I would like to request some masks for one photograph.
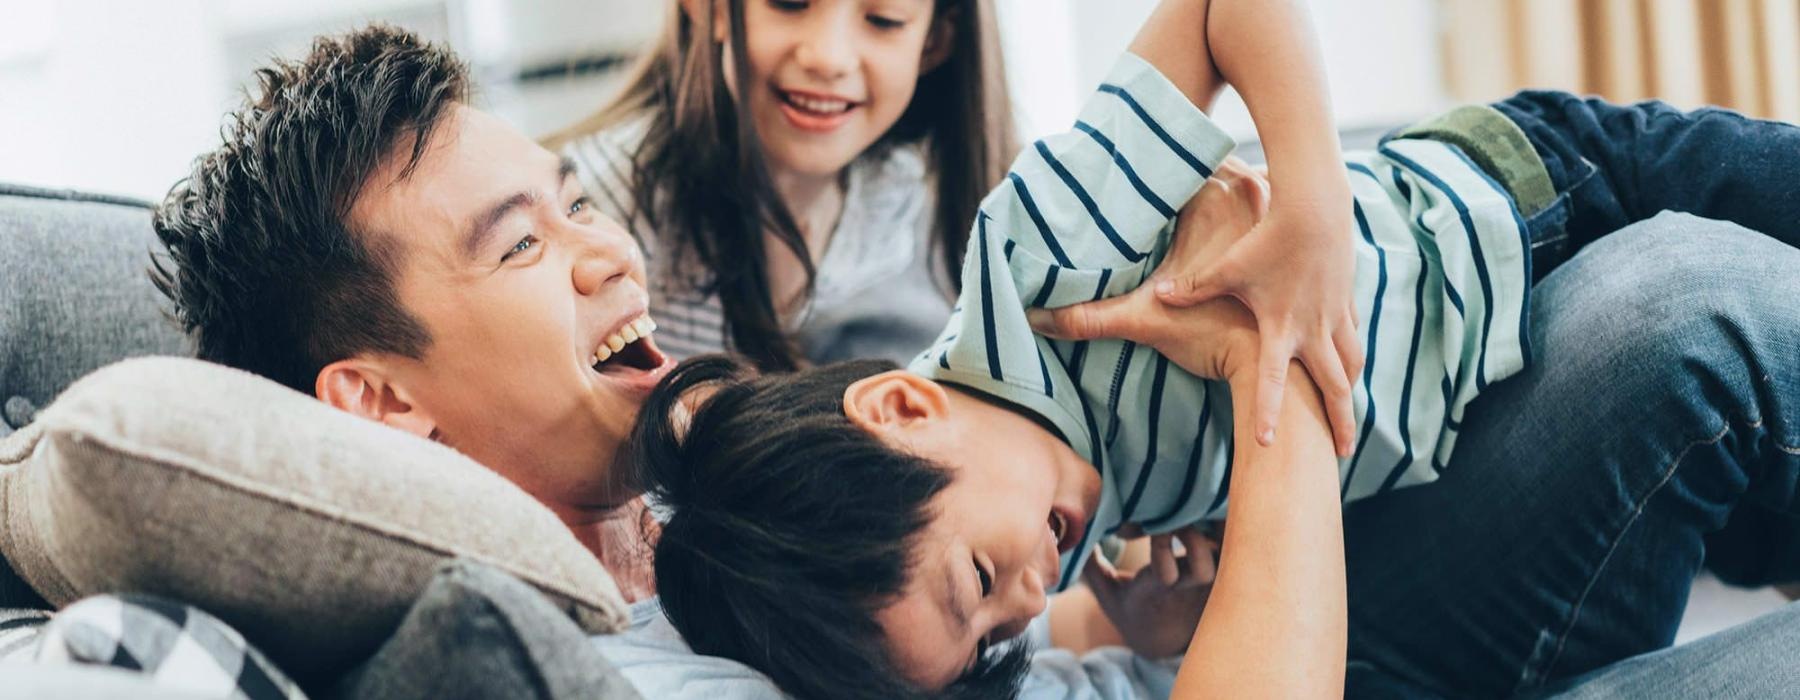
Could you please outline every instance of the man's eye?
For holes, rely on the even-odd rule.
[[[537,241],[536,237],[528,235],[520,240],[506,253],[502,256],[501,261],[505,262],[517,255],[528,251]]]
[[[979,580],[981,596],[984,598],[990,594],[992,589],[992,576],[986,569],[982,567],[979,561],[975,561],[975,565]]]
[[[592,207],[592,202],[590,197],[584,195],[575,200],[570,206],[568,214],[571,218],[582,212],[586,211]]]

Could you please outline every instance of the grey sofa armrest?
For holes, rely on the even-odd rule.
[[[366,700],[413,698],[525,698],[551,700],[599,698],[637,700],[640,696],[573,621],[533,588],[491,566],[457,559],[444,564],[393,635],[370,660],[320,697]]]
[[[167,306],[147,276],[151,250],[161,248],[150,225],[151,211],[149,203],[123,198],[0,183],[0,436],[21,427],[75,379],[99,367],[129,357],[145,355],[190,355],[190,344],[165,314]]]

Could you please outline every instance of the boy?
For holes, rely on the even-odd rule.
[[[1176,215],[1224,159],[1233,144],[1158,69],[1128,54],[1089,102],[1074,129],[1029,147],[986,201],[974,228],[959,307],[940,339],[902,372],[873,362],[832,365],[781,377],[752,377],[730,359],[701,359],[677,368],[645,408],[634,443],[649,486],[674,511],[658,549],[658,578],[667,613],[697,651],[739,658],[794,689],[793,673],[819,654],[876,641],[866,655],[916,687],[937,688],[990,672],[985,646],[1018,634],[1044,606],[1045,593],[1070,583],[1097,539],[1130,523],[1152,535],[1224,516],[1231,461],[1232,402],[1225,387],[1184,371],[1153,350],[1122,341],[1059,342],[1033,333],[1027,312],[1123,295],[1140,286],[1175,245]],[[1365,335],[1366,364],[1356,389],[1355,450],[1340,466],[1346,501],[1434,480],[1452,451],[1464,408],[1490,385],[1520,371],[1530,359],[1526,323],[1534,247],[1589,240],[1622,216],[1641,218],[1669,206],[1763,226],[1762,214],[1728,193],[1751,167],[1694,172],[1682,190],[1640,185],[1632,159],[1658,139],[1696,157],[1693,140],[1720,136],[1800,143],[1794,126],[1734,121],[1720,113],[1680,115],[1659,104],[1620,109],[1552,93],[1528,93],[1491,107],[1467,107],[1399,134],[1373,153],[1347,155],[1357,244],[1355,298]],[[682,393],[709,390],[682,434],[666,418]],[[805,623],[777,620],[784,605]]]

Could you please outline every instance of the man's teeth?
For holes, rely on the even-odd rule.
[[[649,337],[657,327],[653,320],[647,314],[628,323],[618,331],[605,338],[592,356],[592,364],[598,365],[606,361],[626,346],[641,339]]]
[[[786,97],[793,104],[809,111],[820,113],[836,113],[846,111],[850,106],[850,102],[839,100],[819,99],[787,92]]]

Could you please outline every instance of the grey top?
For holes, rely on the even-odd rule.
[[[949,317],[953,288],[930,235],[935,207],[934,185],[919,146],[872,150],[849,165],[843,210],[818,266],[815,296],[787,324],[807,359],[816,363],[862,358],[883,358],[903,363],[929,344]],[[662,349],[677,359],[730,349],[718,296],[704,289],[706,280],[697,278],[698,268],[674,259],[672,233],[653,230],[633,202],[633,156],[641,140],[641,122],[587,135],[566,145],[561,153],[574,161],[578,175],[600,209],[631,231],[645,251],[651,278],[651,312],[658,325],[657,341]]]

